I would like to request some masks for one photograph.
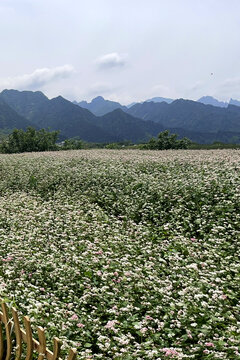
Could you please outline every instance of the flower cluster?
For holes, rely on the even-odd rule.
[[[11,155],[0,155],[0,295],[18,307],[19,312],[29,315],[34,324],[47,328],[48,341],[54,336],[60,336],[65,348],[72,346],[78,348],[79,360],[94,359],[136,360],[145,359],[240,359],[240,289],[239,284],[240,262],[240,152],[236,150],[184,151],[84,150],[64,152]]]

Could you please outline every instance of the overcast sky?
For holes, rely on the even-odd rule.
[[[231,98],[240,99],[240,0],[0,0],[0,41],[1,49],[0,64],[0,89],[11,88],[22,90],[41,90],[51,98],[60,94],[70,100],[89,100],[99,95],[125,104],[150,98],[156,96],[197,99],[204,95],[211,95],[225,101]]]

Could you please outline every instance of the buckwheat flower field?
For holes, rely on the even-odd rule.
[[[113,359],[117,360],[150,359],[240,359],[240,150],[189,151],[81,150],[64,152],[11,155],[0,155],[0,296],[18,307],[19,312],[29,315],[34,325],[40,325],[46,328],[49,342],[53,335],[61,337],[65,350],[70,346],[78,348],[78,359]]]

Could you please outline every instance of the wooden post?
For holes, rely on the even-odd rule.
[[[11,324],[9,320],[8,314],[8,310],[6,305],[7,304],[3,303],[2,304],[3,322],[5,326],[6,335],[7,347],[6,355],[5,360],[10,360],[11,358],[12,347],[11,330]]]
[[[30,320],[28,316],[24,316],[24,323],[26,331],[26,337],[27,349],[26,360],[32,360],[33,350],[33,343],[32,332]]]
[[[22,335],[20,327],[19,320],[17,312],[15,308],[12,308],[12,314],[14,322],[14,328],[16,339],[16,355],[15,360],[19,360],[21,359],[22,351]]]
[[[23,352],[23,343],[27,344],[26,356],[25,360],[32,360],[34,350],[38,353],[38,360],[44,360],[45,358],[48,360],[61,360],[60,355],[61,341],[56,337],[53,338],[53,352],[49,350],[46,346],[46,342],[45,331],[42,327],[37,327],[39,341],[33,338],[32,333],[31,324],[30,320],[28,316],[23,317],[25,330],[20,327],[20,324],[18,314],[15,308],[11,308],[12,318],[13,319],[9,319],[8,308],[6,304],[3,302],[1,303],[2,313],[0,310],[0,360],[3,360],[3,356],[5,355],[5,360],[11,360],[13,355],[12,352],[15,350],[15,360],[21,360]],[[67,360],[76,360],[77,353],[76,349],[70,349],[68,355]],[[12,331],[14,329],[16,344],[16,346],[14,350],[13,347],[12,342],[13,344]],[[4,339],[2,324],[4,324],[5,329],[6,341]]]

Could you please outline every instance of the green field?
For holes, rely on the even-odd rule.
[[[82,150],[76,151],[11,155],[0,155],[0,295],[18,306],[19,311],[30,316],[34,324],[46,327],[49,339],[55,334],[63,340],[65,348],[73,346],[78,348],[79,359],[240,359],[240,151],[236,150],[197,150],[165,151],[115,150]]]

